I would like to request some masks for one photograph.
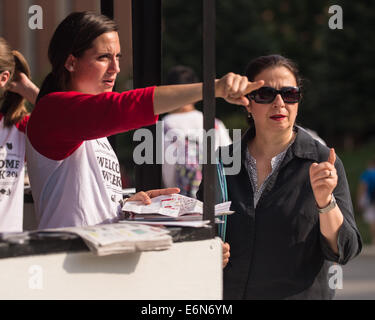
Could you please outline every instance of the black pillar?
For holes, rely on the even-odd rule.
[[[216,25],[215,12],[215,0],[204,0],[203,3],[203,82],[203,102],[204,124],[205,133],[214,128],[215,114],[216,109],[215,100],[215,46],[215,29]],[[204,202],[203,220],[210,220],[212,226],[214,226],[215,189],[217,186],[212,182],[216,181],[217,172],[215,163],[212,163],[211,156],[211,143],[214,147],[214,141],[209,139],[204,149],[207,150],[207,164],[203,164],[204,190],[203,198]]]
[[[105,15],[111,19],[115,18],[114,17],[114,5],[113,0],[101,0],[101,12],[104,16]]]
[[[101,0],[101,14],[102,14],[112,19],[114,18],[114,5],[113,0]],[[116,135],[114,135],[108,137],[108,140],[112,147],[115,152],[117,151],[116,139]],[[113,91],[116,91],[116,85],[113,89]]]
[[[133,47],[133,74],[134,88],[141,88],[161,84],[161,0],[132,0],[132,25]],[[135,170],[135,186],[137,191],[160,188],[162,184],[161,165],[156,163],[156,148],[162,147],[156,144],[156,125],[147,127],[152,133],[154,138],[153,153],[153,164],[148,164],[136,165]]]

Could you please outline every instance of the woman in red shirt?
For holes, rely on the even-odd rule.
[[[27,148],[28,168],[36,212],[40,228],[49,228],[92,225],[116,221],[121,210],[122,199],[120,169],[117,158],[107,140],[107,136],[153,124],[157,121],[158,115],[202,99],[202,84],[151,87],[119,93],[112,92],[119,69],[119,60],[121,53],[117,24],[105,16],[90,12],[77,12],[71,14],[63,20],[57,28],[50,42],[48,55],[52,66],[52,71],[45,79],[29,122],[27,133]],[[215,88],[216,96],[221,97],[234,104],[246,104],[247,100],[244,95],[261,86],[262,82],[249,83],[245,77],[231,73],[216,81]],[[148,197],[143,192],[139,197]]]

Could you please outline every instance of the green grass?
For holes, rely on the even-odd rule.
[[[356,222],[359,230],[362,237],[362,240],[364,244],[370,244],[371,242],[371,240],[369,226],[366,222],[363,221],[362,217],[358,217],[357,215],[356,220]]]

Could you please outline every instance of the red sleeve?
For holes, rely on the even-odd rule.
[[[154,87],[149,87],[144,89],[137,89],[121,93],[111,92],[94,95],[84,94],[77,92],[57,92],[46,95],[38,101],[31,115],[27,129],[27,135],[34,148],[43,155],[53,160],[62,160],[71,154],[86,140],[101,138],[122,132],[153,124],[157,121],[158,117],[154,115],[153,107]]]
[[[30,117],[30,115],[26,115],[21,121],[14,125],[18,128],[19,132],[20,131],[24,133],[26,132],[26,127]]]

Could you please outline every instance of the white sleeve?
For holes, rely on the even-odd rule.
[[[216,142],[217,146],[226,146],[231,144],[232,142],[232,141],[229,135],[229,131],[225,126],[221,120],[216,119],[217,131],[217,136],[218,141]]]
[[[166,163],[164,162],[162,166],[162,173],[163,187],[165,188],[176,187],[176,180],[175,165]]]

